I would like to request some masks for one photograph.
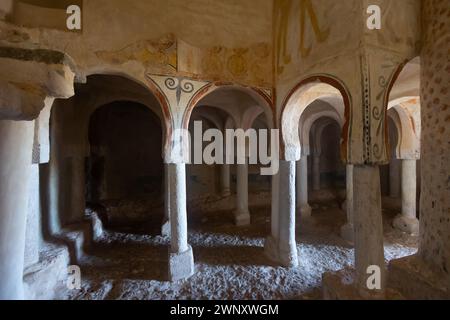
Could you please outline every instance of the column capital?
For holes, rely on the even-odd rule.
[[[168,115],[170,122],[170,130],[167,130],[164,151],[164,158],[166,163],[188,163],[190,159],[189,139],[189,135],[187,131],[191,113],[193,108],[205,91],[211,86],[210,82],[179,76],[161,75],[146,73],[147,84],[155,91],[158,99],[162,105],[164,110]]]
[[[66,54],[56,51],[40,49],[25,49],[21,48],[0,46],[0,119],[15,120],[31,120],[37,118],[40,112],[45,106],[45,100],[47,97],[58,98],[68,98],[74,95],[75,65]]]

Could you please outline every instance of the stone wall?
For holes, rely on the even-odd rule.
[[[450,8],[447,0],[425,0],[423,11],[426,28],[424,32],[424,46],[422,52],[422,82],[421,86],[422,118],[422,176],[421,181],[422,187],[420,237],[420,256],[430,264],[436,267],[446,276],[450,284],[450,147],[450,62],[449,58],[450,48]]]
[[[187,2],[176,0],[129,1],[113,0],[85,0],[82,7],[82,30],[78,32],[67,32],[64,28],[67,15],[60,5],[35,6],[32,1],[20,1],[21,6],[16,21],[19,25],[44,27],[38,34],[31,29],[11,33],[23,33],[25,38],[46,47],[67,52],[76,62],[81,73],[101,73],[107,70],[115,70],[133,74],[137,78],[143,78],[145,72],[156,74],[182,74],[211,80],[232,81],[255,86],[270,87],[272,83],[272,0],[228,1],[219,1],[197,0]],[[39,25],[39,17],[45,17]],[[29,45],[29,43],[22,43],[18,45]]]

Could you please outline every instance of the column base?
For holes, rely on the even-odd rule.
[[[187,251],[179,253],[173,253],[169,251],[168,271],[168,275],[169,281],[175,281],[190,278],[194,273],[194,263],[192,247],[189,245]]]
[[[168,237],[172,236],[171,235],[171,225],[169,220],[165,220],[167,221],[164,221],[161,227],[161,236]]]
[[[245,226],[250,225],[251,220],[250,218],[250,214],[247,210],[247,212],[239,212],[235,211],[234,213],[235,225],[238,226]]]
[[[264,252],[267,258],[271,260],[272,261],[277,262],[279,261],[278,248],[278,241],[274,238],[272,236],[268,236],[270,237],[267,237],[264,246]]]
[[[293,268],[298,266],[298,253],[296,245],[295,248],[290,248],[290,246],[279,243],[278,248],[278,260],[281,265],[288,268]]]
[[[436,270],[432,270],[418,255],[414,255],[390,261],[388,268],[388,276],[389,286],[394,288],[402,293],[407,299],[416,300],[446,300],[450,299],[450,281],[445,281],[445,276]]]
[[[411,218],[404,215],[399,215],[394,219],[393,223],[393,227],[401,231],[411,234],[418,235],[419,233],[419,221],[416,217]]]
[[[298,266],[298,255],[297,248],[293,249],[289,248],[285,249],[285,248],[290,246],[281,246],[279,242],[271,236],[266,238],[264,248],[264,252],[267,258],[276,263],[284,267],[293,268]]]
[[[300,212],[300,217],[303,218],[310,218],[312,215],[312,208],[308,205],[310,204],[306,204],[306,205],[301,206],[297,208],[297,211]]]
[[[353,224],[346,223],[346,224],[341,227],[340,232],[341,237],[350,244],[353,245],[354,243],[354,228]]]
[[[322,280],[323,298],[326,300],[400,300],[405,298],[397,291],[389,287],[384,295],[376,291],[372,291],[366,290],[362,293],[357,287],[354,282],[355,276],[355,269],[347,268],[334,272],[327,272],[322,275]]]

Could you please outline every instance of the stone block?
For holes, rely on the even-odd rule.
[[[194,263],[192,247],[189,246],[188,250],[184,252],[178,253],[169,252],[168,271],[168,276],[170,281],[175,281],[190,278],[194,273]]]

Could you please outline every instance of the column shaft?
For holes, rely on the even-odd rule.
[[[320,190],[320,155],[314,155],[313,158],[313,190],[316,191]]]
[[[347,221],[345,225],[341,229],[341,236],[350,243],[353,243],[354,239],[354,212],[353,207],[354,209],[353,186],[353,165],[349,164],[346,167],[346,193],[345,208],[347,216]]]
[[[170,224],[170,175],[169,173],[170,167],[168,164],[164,164],[164,186],[163,190],[164,194],[164,213],[161,230],[161,235],[166,236],[170,236],[171,227]]]
[[[224,164],[220,166],[221,172],[221,192],[222,196],[228,196],[231,194],[230,179],[230,165],[226,164]]]
[[[237,164],[237,183],[236,198],[236,202],[235,221],[238,226],[241,226],[250,224],[250,215],[248,207],[248,163],[244,164]]]
[[[346,207],[347,219],[347,223],[353,225],[354,220],[353,219],[353,200],[354,202],[353,195],[353,165],[347,165],[346,168]]]
[[[378,267],[380,272],[381,290],[370,291],[370,295],[378,295],[383,296],[385,288],[385,268],[383,238],[383,232],[381,208],[381,196],[379,166],[366,166],[354,165],[353,178],[354,189],[358,191],[354,193],[354,231],[355,253],[356,283],[361,294],[365,295],[369,293],[367,283],[370,276],[369,267],[374,266]]]
[[[170,203],[171,238],[171,249],[173,253],[178,253],[188,251],[187,232],[187,221],[186,198],[186,181],[185,164],[167,164],[169,173]]]
[[[188,243],[187,217],[186,202],[186,178],[185,163],[179,164],[167,164],[169,188],[170,192],[169,200],[170,222],[171,230],[170,234],[171,238],[171,244],[168,262],[168,270],[169,280],[174,281],[188,278],[194,274],[194,263],[192,247]]]
[[[295,171],[296,163],[293,161],[285,161],[281,160],[280,162],[279,209],[279,260],[282,265],[288,267],[294,267],[298,265],[298,256],[295,235],[295,191],[296,193],[295,184]]]
[[[400,181],[401,177],[400,174],[400,170],[401,162],[397,159],[392,159],[389,165],[389,194],[391,198],[398,198],[400,195]]]
[[[24,258],[26,225],[28,201],[28,192],[31,169],[33,134],[33,122],[29,121],[18,121],[0,120],[0,153],[1,157],[0,166],[0,300],[15,299],[23,299],[23,280]]]
[[[406,232],[412,234],[419,234],[419,221],[416,216],[416,188],[417,184],[416,169],[416,160],[408,160],[404,159],[406,160],[402,160],[402,178],[401,176],[402,184],[402,208],[401,214],[396,217],[393,222],[393,226],[401,231]]]
[[[416,187],[417,183],[416,172],[416,160],[402,160],[402,215],[403,215],[409,218],[416,218]]]
[[[304,154],[297,163],[296,181],[297,185],[297,207],[300,211],[302,217],[307,217],[311,216],[311,208],[308,202],[308,157]]]
[[[266,239],[264,249],[266,256],[270,259],[274,261],[279,261],[278,254],[279,230],[279,192],[280,194],[279,187],[279,172],[272,176],[271,197],[272,201],[271,202],[271,234]]]

